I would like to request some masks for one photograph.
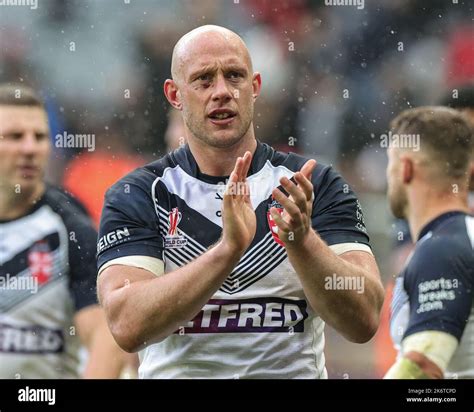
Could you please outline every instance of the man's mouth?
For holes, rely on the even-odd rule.
[[[228,109],[218,109],[211,111],[209,115],[208,116],[212,123],[220,125],[229,124],[237,114],[233,111]]]
[[[26,165],[19,165],[18,168],[20,172],[23,177],[32,177],[34,176],[39,172],[39,168],[36,166],[28,164],[24,164]]]

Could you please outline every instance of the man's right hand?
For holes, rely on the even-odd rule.
[[[243,254],[251,243],[255,235],[256,229],[256,216],[250,200],[250,192],[247,180],[247,175],[252,159],[252,153],[246,152],[244,156],[237,159],[235,166],[230,176],[223,198],[222,218],[223,220],[223,237],[222,242],[234,253]]]

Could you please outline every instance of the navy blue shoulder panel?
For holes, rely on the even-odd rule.
[[[96,283],[96,268],[95,245],[97,237],[97,232],[94,227],[93,223],[87,214],[83,205],[76,199],[59,187],[49,186],[48,187],[43,198],[44,203],[50,206],[62,219],[68,233],[68,254],[69,276],[69,289],[75,305],[75,309],[79,310],[85,307],[93,304],[97,304]]]
[[[162,259],[163,241],[160,237],[153,192],[158,176],[166,167],[167,156],[159,161],[149,164],[130,173],[116,183],[106,192],[99,230],[99,237],[97,245],[98,265],[99,269],[104,263],[110,260],[129,255],[144,255]]]
[[[474,296],[474,253],[466,228],[466,215],[461,212],[454,215],[442,215],[430,224],[431,228],[417,243],[414,253],[403,274],[404,280],[404,287],[409,297],[410,305],[410,312],[409,323],[404,337],[425,330],[435,330],[449,333],[460,340],[472,308]]]

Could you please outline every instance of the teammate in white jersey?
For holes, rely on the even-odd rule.
[[[360,343],[368,341],[377,330],[383,297],[383,289],[364,225],[360,205],[351,189],[332,168],[293,154],[282,154],[256,140],[252,121],[255,101],[261,89],[261,75],[253,71],[250,55],[242,39],[233,32],[219,26],[202,26],[183,36],[174,48],[170,78],[164,83],[164,92],[171,105],[182,113],[188,144],[159,160],[130,173],[108,191],[102,215],[98,246],[98,293],[116,340],[126,351],[140,351],[140,378],[327,378],[324,359],[324,321],[331,325],[349,340]]]
[[[405,268],[397,279],[392,303],[391,334],[399,354],[397,361],[386,374],[386,378],[441,378],[445,377],[474,378],[474,217],[469,214],[467,197],[470,175],[470,158],[474,147],[473,130],[467,118],[455,110],[443,107],[423,107],[404,111],[391,124],[393,134],[388,151],[389,162],[387,170],[388,194],[392,211],[396,217],[408,219],[412,239],[416,240],[415,248],[409,258]]]
[[[95,284],[95,244],[97,233],[81,205],[63,191],[45,183],[44,176],[51,150],[47,115],[43,104],[34,91],[20,84],[1,84],[0,89],[0,378],[58,379],[63,378],[114,378],[119,376],[126,355],[116,344],[108,329],[103,311],[97,303]],[[88,350],[86,364],[81,366],[79,353],[82,343]]]

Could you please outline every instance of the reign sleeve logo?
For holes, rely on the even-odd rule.
[[[106,249],[107,249],[117,244],[125,242],[130,235],[128,228],[124,227],[125,228],[115,230],[108,233],[100,238],[97,245],[97,253],[99,253]]]

